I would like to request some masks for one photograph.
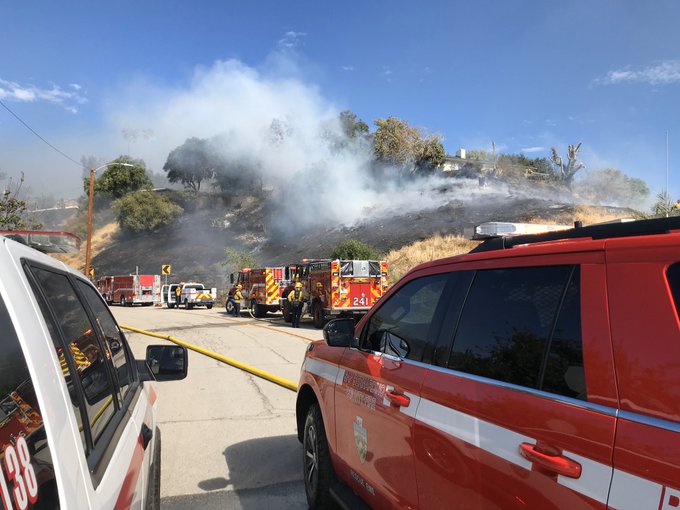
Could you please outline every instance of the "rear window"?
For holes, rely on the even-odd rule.
[[[50,449],[32,380],[14,328],[2,298],[0,298],[0,497],[4,510],[13,510],[19,508],[59,508],[58,492]]]
[[[676,314],[680,315],[680,263],[673,263],[667,270],[666,274],[668,283],[673,297],[674,303],[676,310]]]

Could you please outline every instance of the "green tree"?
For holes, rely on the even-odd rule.
[[[135,232],[149,232],[174,222],[183,212],[182,208],[165,197],[154,192],[141,190],[129,193],[113,202],[112,206],[121,230]]]
[[[228,274],[236,272],[243,268],[255,266],[257,263],[254,257],[250,254],[246,252],[237,250],[233,248],[225,248],[226,259],[221,264],[225,267]]]
[[[664,191],[657,194],[657,200],[652,207],[653,216],[658,217],[662,217],[675,216],[680,215],[680,211],[675,207],[675,203],[671,200],[670,196]]]
[[[359,136],[366,136],[369,132],[369,126],[361,119],[357,120],[357,115],[348,110],[340,112],[339,117],[340,122],[343,133],[349,138],[355,138]]]
[[[582,197],[592,202],[597,202],[610,205],[619,205],[628,207],[639,208],[646,204],[650,193],[649,189],[643,180],[630,177],[620,170],[613,168],[606,168],[591,171],[573,185],[573,190]]]
[[[331,251],[331,258],[346,260],[375,260],[380,258],[380,254],[376,250],[366,243],[353,239],[349,239],[336,244]]]
[[[409,126],[407,122],[392,116],[385,119],[377,119],[375,123],[377,127],[373,139],[375,157],[380,161],[410,167],[410,172],[415,172],[420,169],[436,167],[444,162],[445,152],[442,144],[440,135],[430,135],[424,136],[419,129]]]
[[[135,159],[124,155],[113,161],[103,172],[99,177],[95,176],[94,188],[95,194],[100,193],[115,199],[121,198],[125,194],[139,190],[152,188],[152,182],[147,172],[145,162],[141,159]],[[85,194],[89,195],[89,173],[83,180]],[[132,166],[124,166],[123,163]]]
[[[11,180],[8,182],[0,198],[0,230],[36,230],[42,228],[42,225],[31,218],[28,209],[28,202],[20,198],[22,185],[24,181],[23,172],[18,182],[14,187]]]
[[[220,165],[221,159],[214,146],[207,140],[193,137],[188,139],[180,146],[171,151],[163,167],[168,179],[172,183],[181,182],[185,188],[196,192],[200,191],[201,183],[214,177],[217,169]]]

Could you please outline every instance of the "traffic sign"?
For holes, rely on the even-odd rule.
[[[89,271],[89,277],[93,279],[95,276],[95,270],[92,266]]]
[[[172,266],[168,264],[164,264],[163,266],[162,264],[162,272],[161,270],[162,275],[171,275],[172,273]]]

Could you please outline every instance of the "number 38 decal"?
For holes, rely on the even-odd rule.
[[[10,445],[6,445],[4,449],[4,460],[3,464],[9,481],[13,486],[11,489],[11,495],[3,474],[0,471],[0,494],[3,504],[5,510],[14,510],[12,503],[12,498],[18,510],[27,510],[29,502],[32,504],[36,502],[38,498],[38,487],[36,475],[30,457],[30,453],[24,436],[19,436],[15,446]]]

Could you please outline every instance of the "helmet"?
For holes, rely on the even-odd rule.
[[[241,290],[242,289],[242,285],[240,284],[239,283],[236,287],[237,290]]]
[[[296,282],[295,285],[295,289],[301,289],[302,287],[302,283],[300,282]]]
[[[321,282],[317,282],[316,285],[317,288],[319,288],[323,287],[323,284]]]

